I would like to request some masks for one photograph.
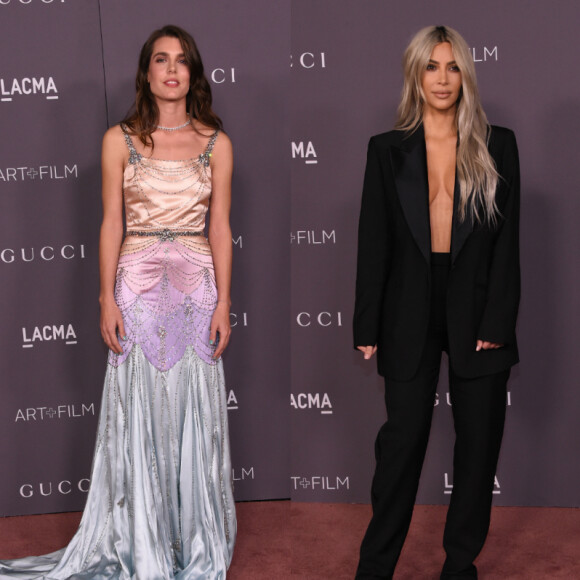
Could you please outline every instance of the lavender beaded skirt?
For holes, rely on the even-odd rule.
[[[0,578],[93,579],[136,579],[143,580],[178,579],[223,580],[231,560],[236,532],[235,510],[232,492],[225,386],[221,359],[214,362],[209,341],[209,325],[217,299],[211,254],[200,242],[182,242],[180,238],[173,242],[156,240],[138,244],[120,258],[115,295],[123,315],[127,337],[121,355],[109,354],[87,505],[77,533],[66,548],[49,555],[0,562]]]

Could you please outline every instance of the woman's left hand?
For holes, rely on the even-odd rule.
[[[219,340],[212,358],[215,360],[219,359],[228,344],[231,332],[230,317],[229,305],[225,302],[218,302],[212,318],[210,329],[210,345],[215,345],[219,332]]]
[[[477,340],[476,345],[476,351],[485,350],[497,349],[502,347],[504,346],[503,344],[490,342],[489,341]]]

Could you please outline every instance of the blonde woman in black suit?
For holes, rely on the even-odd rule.
[[[441,579],[478,578],[474,561],[484,544],[489,525],[493,485],[505,420],[506,386],[511,366],[518,362],[515,328],[520,294],[519,247],[519,165],[515,136],[511,130],[489,125],[480,103],[473,62],[466,41],[451,28],[441,26],[424,28],[414,37],[404,55],[404,84],[396,129],[370,139],[360,218],[354,330],[354,344],[367,360],[377,354],[379,373],[384,376],[388,420],[379,431],[375,447],[377,464],[372,486],[373,515],[361,546],[357,579],[391,579],[408,530],[429,435],[442,351],[448,352],[450,392],[456,436],[454,455],[454,485],[444,533],[445,562]]]

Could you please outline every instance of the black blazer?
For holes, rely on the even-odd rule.
[[[422,124],[412,135],[397,130],[372,137],[369,143],[359,225],[356,297],[353,329],[355,346],[378,345],[377,359],[379,374],[395,380],[410,380],[417,371],[427,335],[430,304],[430,263],[431,245],[428,177],[424,134]],[[510,129],[492,126],[488,147],[500,177],[495,199],[500,213],[497,226],[478,223],[470,217],[461,222],[458,217],[459,185],[455,182],[451,248],[451,268],[448,286],[447,317],[450,362],[455,373],[466,378],[472,378],[505,370],[519,361],[515,332],[520,293],[519,238],[519,162],[515,136]],[[477,339],[504,344],[500,349],[475,352]]]

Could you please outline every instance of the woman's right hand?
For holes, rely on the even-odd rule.
[[[369,360],[376,352],[377,351],[377,347],[376,345],[374,346],[357,346],[356,348],[362,352],[365,360]]]
[[[114,300],[106,300],[101,302],[101,310],[100,323],[102,338],[108,347],[117,354],[121,354],[123,351],[118,339],[119,335],[124,340],[126,340],[126,336],[121,312]]]

